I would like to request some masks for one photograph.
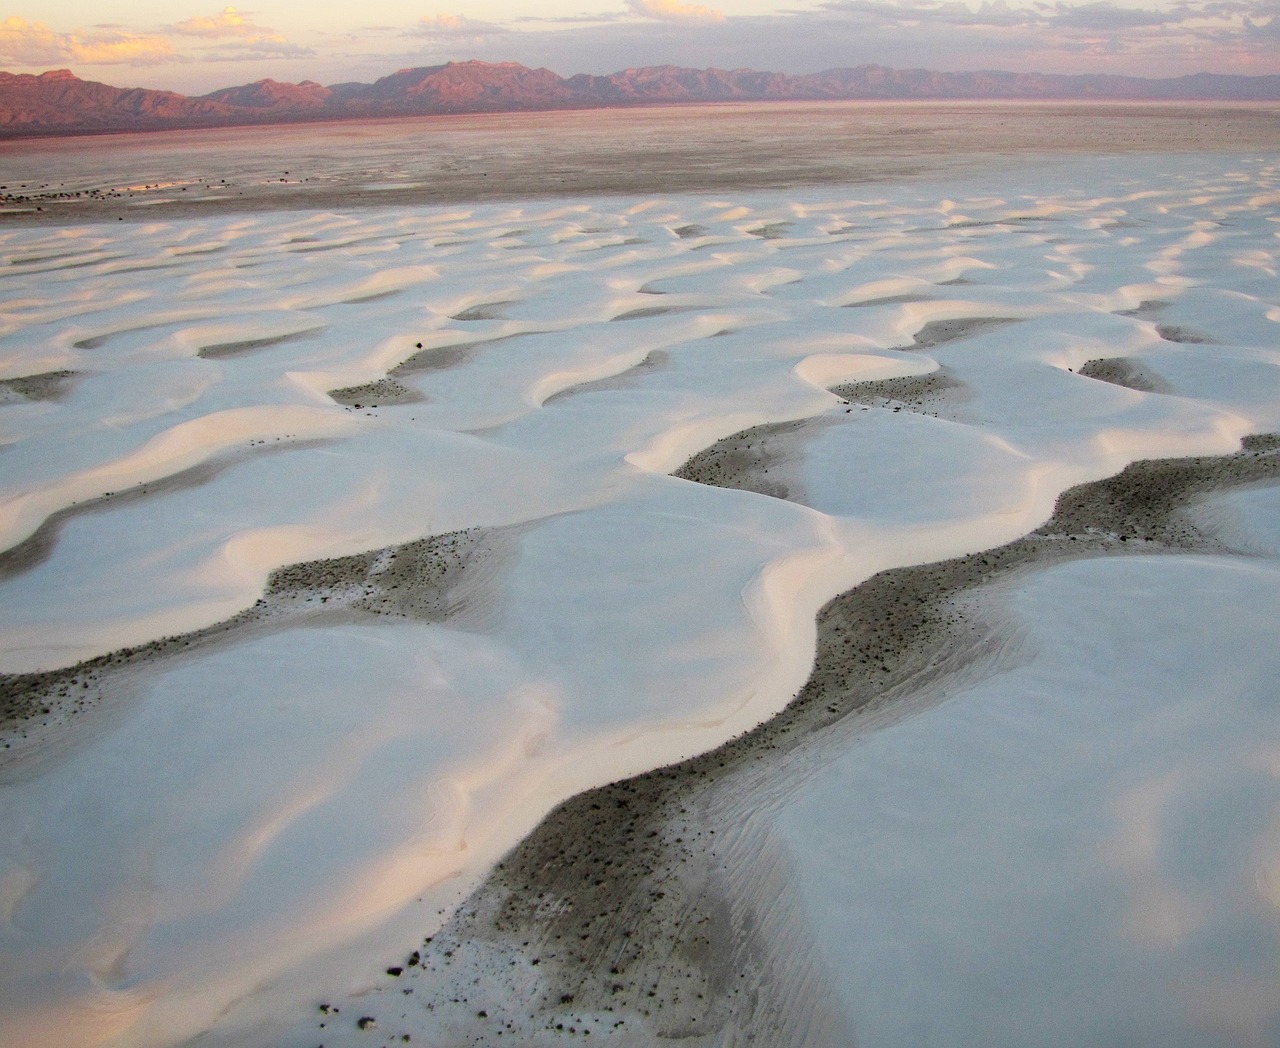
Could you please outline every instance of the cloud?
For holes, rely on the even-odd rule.
[[[12,16],[0,22],[0,65],[22,68],[95,66],[110,65],[150,66],[173,64],[292,59],[315,56],[314,50],[289,43],[280,33],[254,23],[249,15],[230,7],[212,16],[200,17],[152,31],[130,29],[112,24],[97,25],[90,30],[56,31],[43,24]],[[186,52],[175,46],[175,39],[194,38],[205,42]]]
[[[447,39],[476,39],[495,34],[504,34],[510,31],[502,25],[453,14],[443,13],[420,18],[417,24],[410,31],[410,35]]]
[[[1111,3],[1092,3],[1076,6],[1060,4],[1045,18],[1045,23],[1062,28],[1075,28],[1091,31],[1113,32],[1127,29],[1173,25],[1199,17],[1200,13],[1186,4],[1180,4],[1168,10],[1154,10],[1121,7]]]
[[[228,6],[215,14],[194,17],[167,27],[169,32],[184,37],[190,37],[210,42],[198,46],[195,57],[200,61],[219,62],[252,61],[314,57],[316,53],[313,49],[292,44],[279,31],[257,24],[253,19],[253,13]]]
[[[204,62],[236,62],[310,58],[315,57],[317,53],[314,49],[284,42],[278,43],[250,41],[251,42],[225,44],[219,47],[201,49],[197,60]]]
[[[680,0],[628,0],[628,6],[634,14],[644,17],[661,21],[703,25],[723,23],[727,20],[723,13],[714,9],[691,3],[685,3]]]
[[[1264,12],[1254,12],[1254,17],[1245,16],[1243,20],[1247,34],[1254,39],[1280,39],[1280,10],[1276,10],[1276,5],[1272,5],[1272,10]],[[1259,14],[1265,15],[1266,21],[1256,21]]]
[[[172,31],[181,35],[223,40],[230,39],[245,39],[256,43],[267,42],[281,43],[286,39],[273,29],[257,25],[252,20],[252,12],[241,12],[229,6],[216,14],[191,18],[170,27]]]
[[[951,0],[825,0],[820,9],[835,16],[864,20],[869,23],[919,27],[923,32],[934,26],[953,26],[975,28],[1035,29],[1040,31],[1119,32],[1151,28],[1156,29],[1215,23],[1227,27],[1247,12],[1256,14],[1273,1],[1251,4],[1234,0],[1183,0],[1159,9],[1137,6],[1127,6],[1103,0],[1081,4],[1065,3],[1034,3],[1029,6],[1011,6],[1002,0],[982,3],[976,9]]]
[[[618,22],[628,17],[624,12],[597,12],[597,13],[563,16],[522,15],[512,19],[512,23],[553,26],[572,26],[576,27],[593,26]]]
[[[118,30],[64,33],[56,32],[39,22],[31,23],[19,17],[10,17],[0,23],[0,63],[21,67],[55,66],[69,64],[147,66],[179,60],[170,41],[162,35]]]
[[[896,3],[889,0],[830,0],[822,5],[822,9],[833,14],[878,23],[896,25],[930,25],[1010,26],[1042,21],[1043,17],[1039,12],[1022,8],[1012,8],[1003,2],[984,3],[975,10],[961,3],[926,0],[902,0]]]

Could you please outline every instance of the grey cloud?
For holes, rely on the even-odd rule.
[[[512,24],[532,24],[586,26],[610,24],[622,21],[626,16],[616,13],[603,13],[590,15],[570,16],[550,16],[522,15],[512,20]]]
[[[856,17],[867,21],[891,24],[905,24],[923,21],[928,23],[954,25],[998,26],[1022,25],[1042,21],[1034,12],[1019,8],[1010,8],[1002,4],[985,3],[976,12],[959,3],[931,3],[926,0],[908,0],[902,3],[893,3],[886,0],[831,0],[822,6],[825,11],[839,15]]]
[[[1037,4],[1032,7],[1011,7],[1003,3],[984,3],[975,11],[960,3],[907,0],[896,3],[889,0],[828,0],[822,8],[829,13],[863,18],[880,23],[1005,28],[1067,29],[1102,31],[1176,25],[1207,16],[1221,18],[1241,14],[1256,6],[1225,0],[1208,3],[1180,3],[1170,8],[1157,10],[1108,2]]]
[[[1248,4],[1246,16],[1243,20],[1249,33],[1253,35],[1273,36],[1280,35],[1280,0],[1264,0]]]
[[[1168,11],[1155,11],[1137,8],[1127,8],[1108,3],[1092,3],[1078,6],[1059,4],[1053,13],[1044,19],[1047,25],[1054,27],[1103,31],[1177,24],[1200,15],[1185,4]]]
[[[481,20],[472,19],[465,16],[438,15],[431,17],[424,17],[407,31],[405,35],[444,39],[464,38],[469,39],[508,34],[512,31],[506,26]]]
[[[286,43],[278,43],[247,41],[243,43],[233,42],[224,42],[206,49],[199,49],[198,60],[212,62],[238,62],[268,60],[291,60],[317,57],[317,53],[314,49]]]

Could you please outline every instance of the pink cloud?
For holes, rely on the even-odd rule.
[[[112,29],[108,31],[59,33],[40,22],[29,22],[19,17],[10,17],[0,23],[0,63],[22,67],[74,64],[105,65],[109,64],[152,65],[174,61],[178,58],[169,40],[163,35]]]
[[[414,35],[449,38],[466,38],[483,37],[491,34],[508,32],[505,27],[492,23],[447,13],[421,17],[412,31]]]
[[[252,12],[242,12],[233,7],[229,6],[213,15],[193,17],[171,27],[173,31],[182,35],[219,39],[245,39],[257,42],[283,43],[285,38],[275,30],[255,24],[252,19]]]

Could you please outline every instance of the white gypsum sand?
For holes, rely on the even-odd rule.
[[[1265,760],[1276,722],[1267,691],[1273,675],[1264,639],[1274,627],[1275,567],[1220,556],[1191,576],[1147,566],[1151,555],[1232,550],[1193,523],[1217,503],[1229,503],[1250,530],[1274,507],[1280,438],[1250,438],[1236,455],[1138,462],[1113,478],[1072,488],[1036,533],[989,551],[879,574],[823,607],[814,672],[785,712],[703,756],[573,797],[542,822],[377,997],[346,1001],[434,1043],[484,1043],[500,1028],[533,1045],[592,1030],[622,1044],[650,1044],[672,1038],[722,1044],[739,1036],[770,1044],[898,1043],[945,1036],[961,1044],[1024,1043],[1028,1037],[1080,1044],[1151,1030],[1186,1043],[1268,1043],[1276,946],[1268,932],[1244,938],[1228,969],[1213,962],[1272,903],[1273,853],[1263,826],[1274,816],[1264,776],[1240,774]],[[1222,770],[1189,797],[1232,783],[1239,824],[1171,806],[1172,826],[1127,822],[1104,840],[1091,826],[1110,819],[1113,779],[1188,765]],[[958,722],[1004,762],[1025,742],[1022,779],[1082,780],[1074,795],[1027,804],[1015,792],[945,828],[967,800],[1003,783],[1000,762],[955,760],[945,741]],[[1201,915],[1181,912],[1179,898],[1143,897],[1148,885],[1199,849],[1231,859],[1196,895]],[[1120,589],[1155,620],[1155,629],[1126,625],[1135,605],[1107,594],[1107,566],[1086,566],[1073,590],[1035,581],[1034,569],[1113,556]],[[1046,637],[1032,612],[1014,620],[990,615],[993,591],[1029,592],[1056,606],[1068,638]],[[1135,896],[1151,928],[1112,926],[1113,942],[1101,942],[1088,907],[1102,890],[1113,909]],[[864,767],[859,738],[944,702],[952,716],[921,716],[921,727],[887,735],[890,759]],[[1118,743],[1136,704],[1155,744]],[[1134,881],[1105,877],[1112,852],[1139,857]],[[1005,723],[984,714],[994,685]],[[1077,1006],[1082,991],[1107,1001],[1098,1011]],[[1109,952],[1102,982],[1093,973],[1101,945]],[[975,855],[955,850],[976,826]],[[1213,717],[1217,699],[1231,699],[1231,716]],[[1100,598],[1109,614],[1094,617],[1087,594]],[[1195,605],[1194,584],[1204,579],[1207,604]],[[1125,660],[1162,643],[1158,658]],[[876,788],[845,790],[852,775]],[[909,802],[919,813],[904,823],[898,815]]]
[[[207,1044],[361,1043],[377,1010],[377,1037],[441,1035],[461,1043],[486,1040],[509,1021],[526,1044],[568,1035],[574,972],[605,983],[582,995],[594,1038],[612,1032],[620,1044],[665,1031],[656,1006],[724,1029],[743,1018],[716,969],[681,1009],[655,969],[654,1002],[608,971],[634,959],[614,946],[581,962],[565,951],[535,966],[522,940],[487,937],[474,922],[455,969],[422,947],[495,862],[555,805],[586,789],[711,749],[778,713],[809,676],[817,613],[835,595],[881,571],[985,550],[1031,533],[1067,488],[1116,473],[1135,459],[1232,455],[1246,435],[1280,430],[1275,239],[1278,170],[1270,159],[1234,156],[1116,160],[1104,175],[1082,161],[943,186],[800,189],[728,197],[616,198],[355,213],[252,214],[6,232],[0,665],[14,713],[0,798],[0,1030],[8,1037],[70,1044],[169,1045],[205,1033]],[[853,1009],[859,989],[809,949],[804,970],[770,969],[758,1033],[786,1044],[799,1004],[825,986]],[[727,466],[778,498],[668,475],[721,439],[743,443]],[[820,918],[802,875],[765,877],[784,904],[761,935]],[[596,932],[569,890],[533,906],[553,935],[622,933],[608,921]],[[1075,373],[1088,361],[1135,360],[1166,384],[1166,394]],[[1171,544],[1083,519],[1077,537],[1118,549],[1122,539]],[[453,992],[463,971],[488,980],[483,1005]],[[734,435],[764,425],[777,448]],[[391,977],[414,950],[431,964]],[[856,850],[861,829],[831,831]]]
[[[946,705],[831,754],[821,771],[790,793],[770,828],[789,864],[807,939],[833,989],[828,1005],[857,1044],[947,1043],[958,1046],[1145,1044],[1216,1046],[1275,1043],[1280,1023],[1273,978],[1280,955],[1276,937],[1277,735],[1275,625],[1280,596],[1278,563],[1220,557],[1126,558],[1077,562],[1021,579],[997,606],[1006,640],[998,671],[974,684],[952,688]]]

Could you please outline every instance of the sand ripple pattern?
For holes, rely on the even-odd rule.
[[[0,234],[0,671],[45,688],[36,708],[14,700],[0,776],[0,1042],[169,1045],[215,1026],[226,1043],[266,1043],[325,986],[348,986],[399,954],[405,922],[428,934],[504,851],[575,792],[707,750],[777,713],[804,684],[814,657],[816,612],[833,596],[885,569],[988,550],[1037,529],[1066,488],[1116,473],[1137,459],[1233,453],[1246,435],[1280,430],[1280,302],[1276,216],[1280,167],[1253,158],[1126,159],[1080,185],[1071,165],[997,182],[403,210],[239,215],[133,225],[28,228]],[[344,1009],[324,1042],[358,1036]]]

